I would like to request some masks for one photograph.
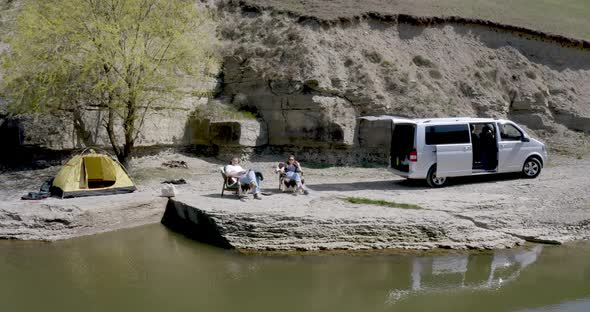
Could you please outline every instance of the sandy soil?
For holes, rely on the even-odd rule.
[[[355,168],[349,167],[305,168],[305,177],[311,194],[307,196],[278,192],[278,177],[272,172],[279,158],[272,157],[243,162],[244,167],[257,169],[264,173],[263,189],[271,193],[260,201],[249,199],[241,203],[233,193],[220,198],[222,180],[218,170],[222,163],[214,159],[199,159],[171,153],[165,153],[133,160],[131,171],[140,189],[133,194],[61,200],[53,199],[30,202],[17,199],[24,193],[35,190],[42,177],[50,176],[57,168],[0,174],[0,238],[52,240],[91,234],[159,222],[164,212],[166,198],[159,197],[162,180],[185,178],[189,184],[178,186],[178,200],[223,215],[235,214],[238,218],[257,216],[298,215],[312,223],[316,220],[354,219],[377,220],[387,225],[396,220],[399,232],[395,242],[383,243],[383,247],[405,247],[399,242],[408,241],[407,248],[449,247],[454,248],[500,248],[513,246],[523,240],[556,243],[590,238],[590,159],[553,158],[537,180],[521,179],[513,175],[492,176],[456,179],[447,188],[432,190],[419,181],[410,181],[394,176],[383,168]],[[269,239],[267,245],[243,233],[233,238],[239,248],[281,249],[281,244],[302,249],[316,249],[322,246],[318,242]],[[352,204],[339,199],[346,196],[354,196],[420,205],[422,209],[402,209]],[[171,169],[162,167],[161,163],[167,160],[185,160],[190,169]],[[358,244],[342,244],[326,243],[328,247],[356,249],[370,247],[363,239],[358,238]],[[332,227],[323,226],[308,231],[325,231],[317,235],[328,237],[338,235]],[[420,241],[422,233],[412,231],[418,225],[431,232],[425,241]],[[370,230],[367,235],[389,235],[386,233],[372,234]]]

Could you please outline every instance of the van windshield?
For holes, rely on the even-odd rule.
[[[500,128],[500,133],[502,141],[519,141],[522,139],[523,135],[517,128],[510,124],[502,124]]]
[[[414,144],[415,130],[415,125],[411,124],[396,124],[393,131],[392,135],[391,150],[391,167],[404,172],[409,172],[409,160],[410,154],[415,148]]]

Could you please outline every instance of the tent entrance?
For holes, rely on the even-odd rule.
[[[115,168],[112,163],[109,159],[102,156],[85,156],[84,159],[84,165],[86,176],[88,189],[92,189],[110,187],[116,183],[116,172]]]

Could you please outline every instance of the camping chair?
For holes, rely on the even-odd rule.
[[[248,184],[243,184],[243,185],[240,183],[238,178],[236,178],[228,177],[225,172],[225,166],[220,168],[220,171],[223,178],[223,184],[221,194],[222,197],[224,195],[224,191],[232,191],[236,193],[240,199],[242,196],[242,194],[244,194],[250,189],[250,185]]]
[[[276,171],[279,175],[279,189],[282,193],[290,189],[294,192],[296,189],[296,184],[295,180],[287,180],[285,172],[281,170],[285,167],[285,165],[282,161],[278,166]],[[303,175],[303,171],[298,172],[301,176],[301,180],[302,184],[305,184]]]

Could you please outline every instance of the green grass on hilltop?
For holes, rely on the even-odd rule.
[[[253,4],[276,7],[278,9],[286,10],[327,19],[357,15],[367,12],[379,12],[387,14],[408,14],[422,16],[459,16],[469,18],[477,18],[541,31],[581,39],[590,40],[590,0],[446,0],[442,1],[438,0],[366,0],[362,1],[348,0],[246,0]]]

